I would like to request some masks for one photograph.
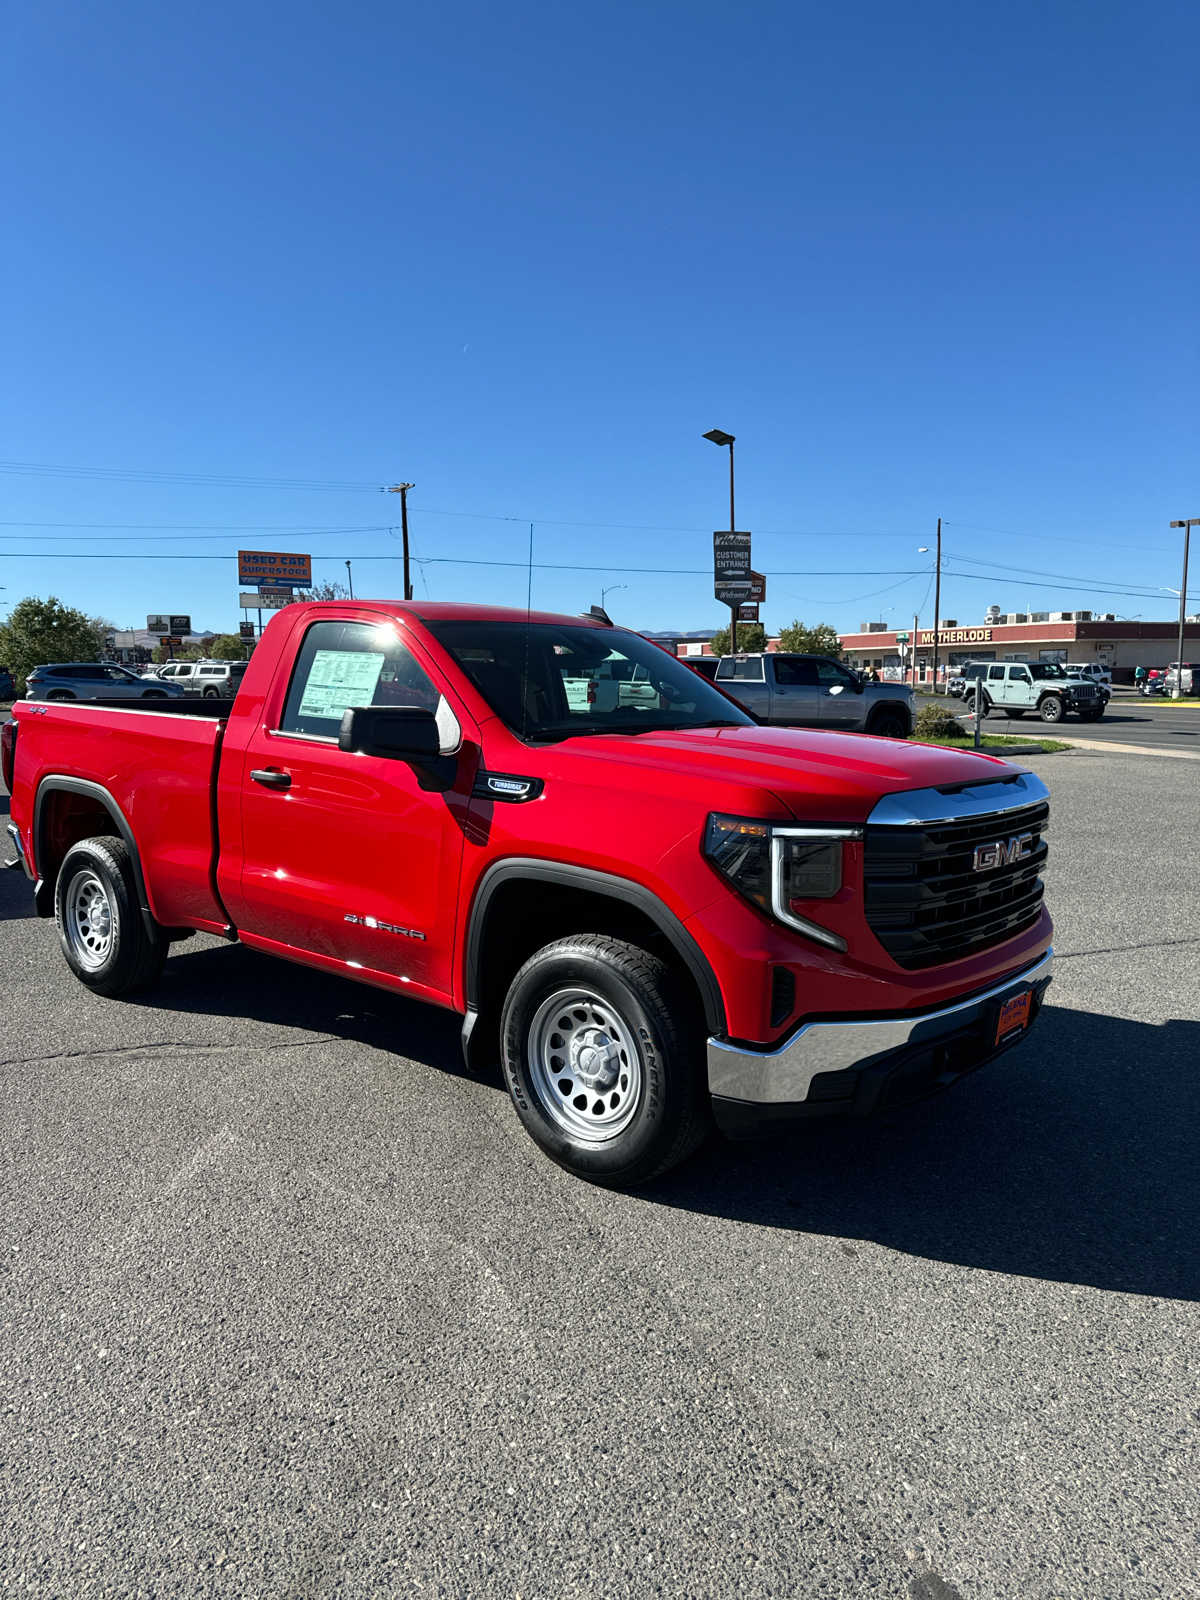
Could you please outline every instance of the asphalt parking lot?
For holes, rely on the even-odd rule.
[[[1012,733],[1036,738],[1040,735],[1080,743],[1115,742],[1143,748],[1200,754],[1200,706],[1173,706],[1169,700],[1142,697],[1131,694],[1115,694],[1102,720],[1087,724],[1076,717],[1067,717],[1057,725],[1047,725],[1031,714],[1015,722],[997,710],[984,720],[984,733],[998,735]],[[963,702],[948,696],[931,697],[932,701],[959,715],[964,711]],[[966,717],[963,725],[973,730],[973,721]],[[927,703],[927,697],[921,697],[917,706]]]
[[[1031,759],[1053,791],[1051,893],[1060,962],[1039,1030],[1005,1059],[939,1100],[864,1126],[827,1126],[769,1147],[712,1146],[684,1170],[637,1195],[612,1195],[572,1181],[533,1150],[497,1082],[462,1075],[455,1019],[203,938],[177,948],[160,989],[141,1003],[103,1002],[73,983],[18,874],[0,874],[0,1592],[60,1597],[589,1596],[909,1597],[913,1600],[1181,1600],[1200,1594],[1196,1394],[1200,1365],[1200,984],[1200,789],[1192,763],[1077,752]]]

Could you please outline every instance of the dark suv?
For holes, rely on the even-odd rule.
[[[26,699],[36,700],[151,699],[179,698],[183,692],[175,686],[152,678],[144,678],[115,662],[77,662],[36,666],[27,675]]]

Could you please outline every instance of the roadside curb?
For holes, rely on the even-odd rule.
[[[1200,751],[1186,751],[1121,743],[1113,741],[1101,741],[1088,738],[1073,747],[1077,751],[1086,752],[1092,750],[1129,755],[1200,761]]]

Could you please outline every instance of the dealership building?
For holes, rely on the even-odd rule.
[[[1001,613],[993,607],[982,624],[961,627],[956,619],[944,619],[939,630],[939,678],[970,661],[1052,661],[1103,665],[1111,669],[1115,682],[1132,682],[1136,667],[1165,667],[1177,655],[1178,623],[1132,621],[1088,611]],[[858,632],[839,635],[846,661],[859,670],[875,669],[884,677],[894,679],[912,674],[913,632],[879,623],[862,623]],[[916,682],[931,682],[934,634],[923,627],[915,635]],[[1184,641],[1184,660],[1200,659],[1200,618],[1189,618]]]

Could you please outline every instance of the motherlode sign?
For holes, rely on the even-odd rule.
[[[993,638],[993,630],[990,626],[976,628],[942,628],[937,631],[938,643],[945,644],[990,643]],[[930,629],[919,631],[918,640],[919,645],[932,645],[934,641],[934,631]]]

